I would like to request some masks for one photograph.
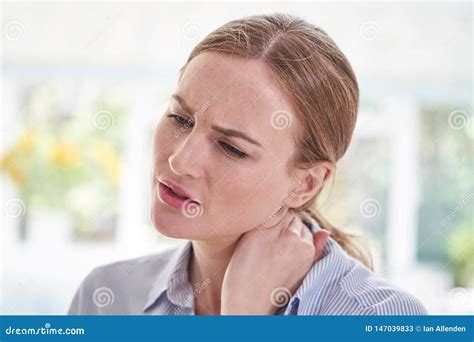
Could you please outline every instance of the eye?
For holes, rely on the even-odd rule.
[[[170,114],[166,116],[169,117],[177,124],[183,127],[187,128],[192,126],[194,122],[192,119],[189,119],[189,120],[179,115],[175,114]]]
[[[243,152],[236,148],[224,142],[218,142],[226,152],[231,154],[232,156],[243,159],[246,158],[247,158],[248,155],[244,152]]]
[[[224,149],[226,153],[231,155],[231,156],[243,159],[247,158],[249,156],[245,152],[241,151],[233,146],[222,141],[217,143]],[[187,119],[179,115],[175,114],[168,114],[167,117],[171,118],[171,120],[180,126],[185,128],[192,127],[194,122],[192,119]]]

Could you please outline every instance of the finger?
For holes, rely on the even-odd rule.
[[[305,225],[307,224],[302,223],[303,227],[302,232],[302,236],[303,240],[304,240],[312,244],[314,243],[313,234],[309,227],[307,226]]]
[[[292,214],[289,214],[287,218],[282,223],[280,227],[281,228],[280,232],[280,236],[282,236],[287,233],[290,232],[291,234],[292,229],[297,229],[297,228],[292,226],[294,225],[296,219],[296,215]]]
[[[291,222],[288,228],[288,232],[291,232],[300,237],[302,237],[303,227],[303,222],[295,215],[294,219]]]
[[[321,259],[323,252],[325,244],[330,234],[331,233],[325,230],[321,230],[313,234],[315,250],[315,254],[314,261],[317,261]]]

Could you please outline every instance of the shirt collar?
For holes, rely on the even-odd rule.
[[[336,241],[329,236],[325,243],[321,257],[312,267],[306,275],[293,297],[289,300],[292,304],[295,300],[299,305],[293,312],[296,314],[313,314],[319,311],[323,306],[327,296],[328,291],[335,286],[339,282],[341,274],[352,267],[354,263],[353,258],[348,255]],[[304,213],[306,221],[311,224],[311,229],[314,233],[322,229],[316,221],[306,213]],[[286,315],[290,309],[286,309]]]
[[[161,295],[165,292],[169,300],[174,304],[183,307],[193,307],[193,291],[188,279],[188,266],[192,249],[192,245],[191,241],[187,241],[179,246],[172,254],[166,265],[157,277],[152,286],[143,309],[144,311],[151,307]]]
[[[143,309],[144,312],[151,307],[165,291],[168,298],[172,303],[181,307],[187,307],[192,308],[194,304],[193,290],[188,277],[188,268],[191,252],[192,254],[192,245],[191,241],[186,241],[173,252],[170,259],[164,268],[157,277],[152,286]],[[310,277],[306,276],[301,285],[289,301],[289,305],[285,308],[281,308],[278,313],[284,311],[284,315],[294,311],[293,306],[298,304],[300,300],[310,288],[314,288],[314,277]],[[310,229],[313,233],[322,229],[319,225],[309,214],[303,212],[299,214],[302,220]],[[322,259],[331,253],[327,242],[323,250]],[[315,272],[316,266],[309,271],[311,273]]]
[[[317,262],[310,270],[303,280],[300,286],[295,293],[290,299],[284,311],[283,315],[289,315],[296,314],[301,300],[309,289],[314,288],[314,282],[312,277],[308,277],[308,274],[312,273],[317,267]],[[299,215],[303,223],[314,233],[322,229],[316,220],[310,216],[307,212],[300,212]],[[330,252],[330,250],[327,243],[326,243],[322,252],[321,259],[327,256]]]

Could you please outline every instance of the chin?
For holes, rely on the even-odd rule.
[[[165,236],[170,238],[181,239],[189,239],[191,238],[182,233],[178,231],[177,231],[175,227],[167,226],[166,224],[166,226],[160,223],[154,223],[154,226],[157,231],[161,234]]]
[[[187,239],[192,240],[201,238],[202,237],[195,233],[198,226],[196,220],[184,217],[181,213],[177,212],[173,212],[163,209],[159,204],[153,207],[151,215],[151,219],[154,227],[159,233],[171,238],[182,239]]]

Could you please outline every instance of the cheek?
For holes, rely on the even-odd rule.
[[[260,225],[280,207],[286,194],[279,175],[263,172],[239,173],[234,170],[233,174],[225,177],[220,181],[218,186],[213,188],[211,215],[217,215],[221,217],[222,226],[225,226],[227,231],[233,231],[233,233],[243,233]]]
[[[175,145],[178,139],[174,136],[179,131],[168,122],[166,117],[163,117],[159,122],[155,128],[152,139],[152,161],[155,166],[160,165],[167,162],[168,158],[172,153]]]
[[[153,133],[153,138],[152,142],[153,146],[153,151],[154,155],[155,155],[160,152],[163,148],[163,146],[165,146],[164,142],[170,138],[168,138],[166,136],[165,128],[166,124],[164,122],[164,118],[162,118],[158,123]]]

